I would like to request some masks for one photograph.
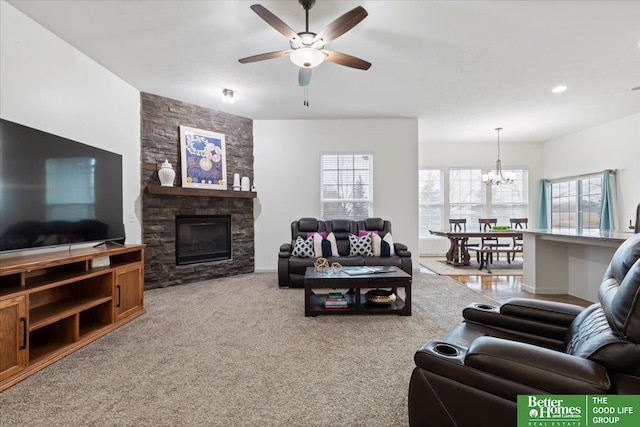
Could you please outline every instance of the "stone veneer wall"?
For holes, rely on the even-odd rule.
[[[145,253],[145,289],[185,284],[213,278],[252,272],[254,268],[254,232],[253,199],[182,196],[152,195],[143,192],[142,205],[143,218],[142,222],[143,242],[147,245]],[[253,184],[253,121],[249,119],[163,97],[141,93],[141,143],[142,187],[152,184],[160,184],[156,172],[165,159],[172,164],[176,172],[175,186],[181,186],[180,149],[180,137],[179,126],[183,125],[225,134],[227,179],[230,184],[234,173],[249,177]],[[209,215],[230,214],[232,218],[232,259],[180,266],[175,264],[175,215]]]

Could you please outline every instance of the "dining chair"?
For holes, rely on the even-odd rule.
[[[528,229],[528,218],[510,218],[510,225],[512,229],[517,230]],[[513,248],[519,247],[523,247],[523,237],[513,237]],[[515,251],[512,256],[512,259],[515,259]]]
[[[451,232],[461,232],[466,231],[466,218],[459,218],[455,219],[451,218],[449,220],[449,228]]]
[[[466,228],[467,218],[449,218],[449,227],[451,232],[466,232]],[[470,243],[467,238],[464,243],[467,248],[472,247],[479,247],[481,243]],[[478,263],[480,262],[480,254],[476,252]]]
[[[500,247],[508,247],[510,244],[500,243],[498,237],[481,237],[481,247],[491,247],[495,248]],[[486,232],[491,231],[493,227],[497,225],[497,218],[479,218],[479,230],[482,232]],[[500,261],[499,260],[499,253],[496,253],[496,260]],[[510,264],[511,259],[507,254],[507,260]],[[492,259],[493,254],[491,252],[489,255]],[[491,258],[490,262],[494,262]]]

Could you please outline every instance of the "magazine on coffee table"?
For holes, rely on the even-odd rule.
[[[342,268],[346,274],[353,275],[361,275],[383,273],[392,272],[396,270],[391,266],[346,266]]]

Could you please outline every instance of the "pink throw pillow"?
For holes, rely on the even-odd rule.
[[[317,232],[317,234],[319,234],[323,239],[327,237],[327,232],[325,231],[321,231],[323,232]],[[308,232],[306,236],[308,237],[306,238],[312,237],[316,232]]]
[[[363,230],[358,230],[358,234],[357,235],[358,237],[362,237],[366,235],[373,234],[378,235],[378,231],[376,230],[371,231]]]

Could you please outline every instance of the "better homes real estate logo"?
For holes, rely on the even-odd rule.
[[[598,426],[635,427],[640,426],[640,395],[519,395],[517,402],[517,427],[581,427]]]
[[[548,396],[531,395],[527,396],[518,396],[518,426],[585,426],[584,396],[569,395],[567,396]],[[526,424],[521,424],[521,412],[525,412],[526,418]],[[524,402],[526,408],[522,408]]]

